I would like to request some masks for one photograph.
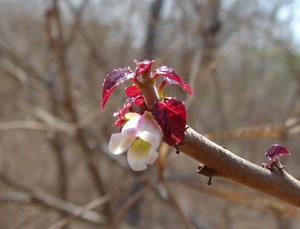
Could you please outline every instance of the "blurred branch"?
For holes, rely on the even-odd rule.
[[[63,92],[64,96],[64,107],[72,123],[78,122],[78,115],[72,95],[71,84],[71,79],[67,63],[65,46],[63,32],[63,27],[61,19],[60,10],[59,5],[57,0],[52,0],[52,7],[47,10],[46,15],[46,31],[48,38],[50,47],[57,62]],[[105,190],[101,176],[98,171],[97,165],[94,157],[96,152],[89,146],[85,138],[84,134],[83,129],[76,129],[74,138],[81,149],[85,157],[91,175],[93,179],[98,191],[100,195],[104,195],[106,191]],[[109,204],[104,204],[104,210],[109,222],[110,214],[110,209]]]
[[[29,75],[40,81],[43,81],[44,84],[45,82],[43,79],[42,75],[34,66],[29,60],[24,60],[24,58],[19,55],[18,51],[0,44],[0,58],[3,58],[8,60],[14,65],[20,69],[21,69]]]
[[[83,15],[84,11],[86,7],[89,3],[89,0],[83,0],[77,10],[74,6],[73,6],[71,1],[67,0],[65,0],[69,7],[73,12],[74,15],[73,24],[70,30],[68,37],[67,37],[65,42],[64,42],[66,50],[69,46],[71,46],[73,42],[77,36],[81,26]]]
[[[176,210],[182,222],[187,229],[194,229],[195,227],[190,221],[179,204],[176,198],[171,191],[167,186],[165,183],[161,184],[156,185],[155,190],[154,188],[155,194],[157,194],[160,199],[166,201],[170,206]]]
[[[112,223],[109,227],[111,229],[116,229],[122,221],[126,215],[127,212],[134,206],[136,202],[140,200],[144,194],[153,184],[152,182],[146,182],[140,189],[128,198],[124,204],[116,211],[114,219]]]
[[[0,174],[0,180],[5,183],[12,187],[18,191],[3,193],[0,194],[0,203],[14,203],[37,204],[60,212],[69,214],[74,215],[82,209],[73,203],[59,199],[44,192],[39,190],[34,190],[8,177],[3,174]],[[98,224],[102,224],[105,222],[105,218],[101,215],[95,212],[89,211],[82,215],[78,216],[84,220],[88,222]]]
[[[26,130],[51,131],[65,131],[62,129],[57,129],[52,126],[41,122],[31,121],[12,121],[8,122],[0,122],[0,132],[18,130]]]
[[[119,196],[125,191],[132,185],[132,182],[125,182],[127,183],[123,184],[119,187],[105,195],[90,202],[79,209],[75,214],[65,217],[51,225],[46,229],[59,229],[69,224],[77,218],[80,217],[90,211],[104,204],[112,199],[117,197]]]
[[[286,129],[285,127],[273,126],[267,126],[263,127],[247,127],[228,130],[223,130],[205,134],[203,135],[211,140],[220,139],[256,139],[269,138],[273,138],[278,139],[284,137],[286,133]]]
[[[268,198],[255,196],[248,194],[240,192],[224,187],[220,187],[219,185],[211,186],[201,183],[198,181],[194,181],[190,179],[178,179],[174,180],[172,179],[166,181],[170,182],[174,181],[193,189],[200,191],[206,192],[207,194],[216,196],[229,201],[266,212],[269,212],[276,215],[280,215],[283,217],[293,219],[300,219],[300,213],[298,209],[279,202],[280,201],[275,201]]]
[[[143,57],[147,59],[152,59],[155,53],[155,43],[157,36],[157,25],[159,24],[160,18],[161,10],[163,6],[164,0],[156,0],[152,2],[151,9],[148,21],[148,25],[145,43],[145,48]]]
[[[203,135],[206,137],[210,139],[210,140],[221,139],[265,139],[263,138],[270,139],[280,139],[285,137],[289,135],[294,135],[299,133],[300,131],[299,119],[295,118],[296,117],[291,117],[286,120],[284,124],[280,125],[255,126],[246,127],[226,130],[222,130],[205,134]]]

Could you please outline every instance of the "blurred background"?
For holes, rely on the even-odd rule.
[[[134,66],[133,60],[155,59],[155,67],[168,64],[192,86],[194,93],[192,97],[187,97],[179,88],[167,87],[168,93],[185,101],[188,111],[188,122],[194,129],[239,155],[259,165],[265,161],[264,152],[273,142],[286,145],[293,155],[284,162],[288,171],[300,179],[299,135],[300,131],[300,0],[251,1],[245,0],[122,0],[0,0],[0,229],[59,228],[89,229],[98,228],[151,228],[251,229],[270,228],[295,229],[300,227],[300,210],[283,202],[242,186],[220,178],[212,178],[212,185],[207,186],[208,178],[196,173],[198,163],[182,154],[175,154],[174,149],[161,145],[159,162],[142,173],[134,173],[128,167],[125,156],[114,157],[108,153],[107,146],[111,133],[119,131],[111,126],[114,122],[113,113],[124,103],[123,88],[118,89],[110,99],[104,112],[100,110],[101,87],[104,77],[116,67]]]

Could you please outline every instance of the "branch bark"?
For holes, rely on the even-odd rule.
[[[56,60],[58,67],[58,71],[61,81],[62,89],[64,96],[64,107],[66,111],[69,116],[69,120],[73,123],[78,123],[79,117],[72,94],[71,85],[71,76],[69,70],[67,66],[67,59],[64,39],[63,32],[63,25],[61,19],[60,8],[57,0],[52,0],[52,7],[47,10],[46,15],[46,31],[49,42],[50,47]],[[90,147],[86,140],[83,129],[76,129],[74,139],[78,145],[81,149],[84,155],[90,172],[93,180],[97,188],[100,195],[104,195],[106,193],[101,176],[98,171],[97,162],[95,161],[96,151]],[[110,218],[110,207],[108,203],[104,205],[104,211],[108,218]]]
[[[9,177],[4,174],[0,173],[0,181],[17,190],[18,191],[13,191],[6,193],[2,193],[0,196],[0,203],[9,203],[32,204],[37,204],[47,208],[55,210],[59,212],[77,216],[77,212],[79,212],[83,209],[81,207],[71,202],[60,199],[40,190],[36,190],[21,183]],[[91,223],[98,224],[104,224],[106,220],[104,216],[97,213],[93,211],[88,211],[83,215],[79,215],[80,219],[84,220]]]
[[[155,53],[155,43],[157,36],[157,27],[160,20],[161,9],[162,9],[163,4],[163,0],[156,0],[152,3],[151,8],[151,12],[149,18],[147,33],[146,37],[144,54],[144,58],[148,59],[152,59]]]
[[[198,161],[205,164],[207,166],[220,176],[227,178],[278,198],[296,206],[300,207],[300,182],[284,170],[280,172],[272,171],[261,167],[236,155],[228,150],[220,146],[201,135],[194,130],[190,128],[186,131],[184,141],[179,146],[179,150]]]
[[[184,140],[177,148],[182,152],[193,158],[202,164],[206,165],[210,169],[212,170],[213,174],[232,180],[273,196],[285,201],[293,205],[300,207],[300,182],[284,170],[278,171],[271,171],[255,164],[240,157],[221,146],[220,146],[201,135],[191,128],[188,128],[185,133]],[[144,84],[143,91],[148,106],[151,107],[158,98],[154,88],[148,84]],[[148,98],[148,96],[152,96],[152,98]]]

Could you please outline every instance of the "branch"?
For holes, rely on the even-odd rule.
[[[268,194],[290,203],[291,204],[300,207],[300,182],[284,170],[279,171],[277,172],[266,169],[242,158],[238,156],[226,149],[209,140],[195,131],[191,128],[188,128],[185,133],[184,140],[178,147],[179,150],[206,166],[219,176],[232,180]],[[144,84],[143,91],[147,105],[149,104],[149,108],[153,106],[154,102],[158,100],[158,97],[153,88],[150,84]]]
[[[114,219],[112,223],[109,227],[111,229],[116,229],[122,221],[126,214],[130,209],[130,208],[134,206],[135,203],[141,199],[144,194],[153,184],[154,183],[151,182],[144,184],[142,188],[130,197],[118,210],[115,214],[115,215]]]
[[[78,113],[75,106],[75,102],[72,95],[71,84],[71,78],[69,70],[67,66],[67,59],[65,45],[63,37],[63,25],[61,19],[60,8],[57,0],[52,0],[52,7],[47,10],[46,17],[46,31],[49,42],[49,45],[57,62],[59,70],[59,74],[61,81],[62,89],[64,96],[64,107],[66,111],[69,116],[69,120],[73,123],[79,122]],[[76,129],[74,138],[78,144],[82,151],[84,155],[90,172],[98,191],[100,195],[104,195],[106,191],[105,190],[101,176],[98,171],[97,163],[94,158],[96,154],[95,150],[91,148],[85,138],[83,129]],[[110,208],[107,203],[104,207],[105,212],[108,217],[110,216]],[[57,31],[56,37],[54,31]]]
[[[167,180],[170,182],[176,182],[187,187],[187,188],[191,188],[201,192],[205,192],[210,195],[238,204],[252,208],[260,211],[264,213],[270,213],[274,215],[279,215],[282,217],[289,219],[300,219],[300,214],[297,208],[284,203],[278,201],[274,201],[274,200],[270,198],[266,198],[262,196],[253,195],[243,192],[234,190],[234,189],[223,186],[210,186],[204,183],[190,179],[185,178],[179,179],[181,178],[173,180]]]
[[[48,227],[46,228],[49,229],[60,229],[69,224],[74,220],[84,215],[88,212],[92,211],[92,210],[101,206],[109,201],[114,198],[116,198],[119,196],[125,191],[132,185],[130,181],[130,183],[126,182],[127,183],[123,184],[118,188],[114,190],[113,190],[107,194],[96,199],[90,202],[79,209],[78,210],[75,214],[67,216],[61,219]]]
[[[157,185],[153,188],[158,197],[162,200],[167,202],[170,206],[170,207],[176,211],[185,228],[188,229],[195,229],[194,225],[192,224],[184,211],[178,202],[178,201],[175,196],[171,191],[169,187],[164,183],[160,184],[162,185]]]
[[[300,207],[300,182],[285,171],[277,172],[268,170],[250,162],[238,156],[226,149],[209,140],[192,129],[190,127],[186,132],[184,140],[179,146],[179,150],[198,161],[203,163],[211,169],[215,171],[219,176],[224,177],[268,194],[290,203],[291,204]]]
[[[41,122],[31,121],[12,121],[8,122],[0,122],[0,132],[15,130],[21,130],[19,129],[29,130],[50,131],[54,131],[58,129],[53,129],[53,127],[49,125],[45,124]]]
[[[0,198],[0,203],[7,203],[38,204],[45,207],[61,212],[76,216],[88,222],[96,224],[104,224],[106,219],[105,217],[97,213],[92,211],[88,211],[81,215],[77,216],[78,212],[82,211],[82,208],[78,206],[71,202],[62,200],[44,192],[39,190],[33,190],[22,184],[8,177],[3,174],[0,174],[0,180],[18,191],[14,191],[5,193],[1,193]]]

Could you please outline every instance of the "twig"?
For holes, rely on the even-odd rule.
[[[63,39],[63,27],[61,19],[60,10],[57,0],[52,0],[53,6],[47,11],[46,18],[46,30],[49,41],[49,44],[55,57],[59,67],[59,73],[63,89],[64,99],[64,107],[72,123],[78,122],[78,115],[72,95],[71,84],[71,79],[67,65],[65,45]],[[94,150],[90,148],[84,136],[83,129],[76,129],[75,134],[75,139],[82,151],[85,157],[91,175],[98,190],[101,195],[105,195],[105,190],[103,184],[102,179],[98,171],[96,162],[94,158],[95,154]],[[110,218],[110,213],[109,204],[104,206],[105,214]],[[57,30],[57,35],[53,34],[54,30]]]
[[[209,186],[198,181],[187,179],[181,179],[171,180],[167,179],[166,182],[171,182],[175,181],[175,182],[189,187],[194,189],[198,191],[202,191],[208,193],[209,195],[213,195],[232,202],[253,208],[266,212],[269,212],[273,214],[278,214],[285,218],[296,219],[300,219],[300,212],[294,207],[289,206],[286,204],[280,203],[279,201],[275,201],[268,198],[256,196],[240,192],[235,191],[228,188],[217,185],[213,186]]]
[[[142,197],[145,192],[146,191],[151,187],[152,183],[145,183],[143,187],[129,198],[121,208],[117,211],[115,215],[116,215],[112,223],[109,227],[111,229],[116,229],[132,206]]]
[[[179,216],[185,227],[185,228],[189,229],[193,229],[195,228],[189,220],[185,214],[183,210],[179,204],[176,198],[170,190],[166,185],[162,185],[164,186],[162,187],[165,191],[166,195],[166,198],[165,198],[161,195],[159,195],[161,199],[162,198],[168,201],[171,206],[176,210]]]
[[[15,181],[8,177],[3,174],[0,174],[0,180],[19,191],[6,193],[0,196],[0,202],[5,203],[11,203],[9,202],[18,203],[24,203],[28,204],[32,203],[33,204],[35,203],[40,205],[60,212],[69,214],[74,215],[82,208],[78,206],[71,202],[62,200],[44,192],[39,190],[33,190],[26,186]],[[88,222],[98,224],[102,224],[105,222],[105,218],[101,215],[97,213],[89,210],[86,214],[78,216],[82,219]]]
[[[128,190],[128,185],[130,188],[130,183],[126,182],[128,183],[121,185],[122,186],[105,195],[92,201],[81,208],[74,214],[69,216],[65,217],[46,228],[49,229],[60,229],[69,224],[74,220],[79,217],[86,214],[86,212],[88,212],[100,206],[101,206],[122,192],[124,192],[127,188]]]
[[[188,128],[185,133],[184,140],[178,147],[179,150],[215,171],[218,175],[248,186],[273,196],[300,207],[300,181],[299,181],[286,172],[282,173],[276,173],[248,161],[238,156],[221,146],[220,146],[201,135],[191,128]],[[146,101],[153,103],[159,99],[152,86],[150,85],[145,85],[143,89],[148,93],[144,93]],[[152,98],[148,98],[147,96],[153,96]]]
[[[206,137],[210,139],[210,140],[221,139],[255,139],[272,138],[279,139],[277,138],[282,138],[286,133],[286,128],[283,126],[255,126],[251,127],[246,127],[227,130],[222,130],[205,134],[203,135]]]
[[[47,131],[62,131],[62,129],[57,129],[52,126],[41,122],[33,121],[11,121],[9,122],[1,122],[0,125],[0,132],[18,130],[30,130]]]

